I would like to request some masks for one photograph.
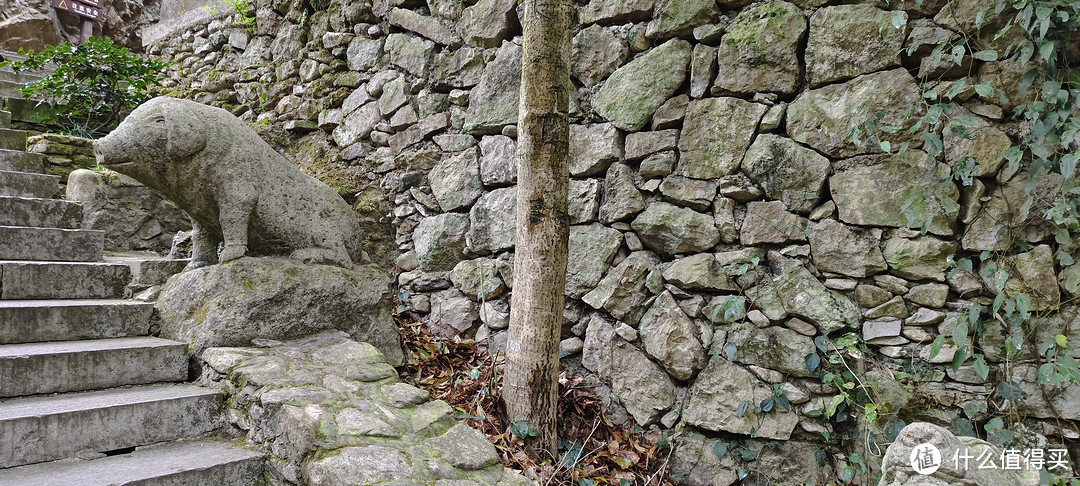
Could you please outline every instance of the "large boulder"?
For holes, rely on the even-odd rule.
[[[628,131],[636,131],[645,126],[659,106],[674,94],[685,78],[691,54],[691,48],[689,42],[679,39],[673,39],[624,65],[610,75],[605,83],[592,99],[592,105],[596,112],[619,128]]]
[[[937,162],[927,154],[919,150],[909,150],[903,154],[889,157],[879,164],[873,166],[858,164],[847,170],[839,171],[829,179],[829,186],[841,220],[847,224],[920,228],[929,220],[927,231],[939,235],[951,236],[959,213],[959,191],[950,180],[950,170],[948,166]]]
[[[672,377],[684,381],[689,380],[697,369],[703,366],[707,359],[706,351],[699,338],[697,325],[686,315],[670,292],[663,292],[657,297],[641,319],[639,326],[640,336],[644,349],[660,363]]]
[[[747,151],[742,162],[742,171],[760,185],[769,198],[780,200],[792,211],[804,214],[816,207],[821,195],[824,183],[830,169],[829,159],[785,137],[764,133],[759,135]]]
[[[806,33],[806,18],[798,7],[782,0],[773,0],[755,4],[741,12],[728,27],[721,41],[718,52],[719,69],[713,89],[713,94],[728,93],[743,94],[761,92],[771,92],[785,94],[794,93],[801,83],[801,71],[798,56],[798,47]]]
[[[975,437],[957,436],[945,428],[925,422],[915,422],[903,428],[894,442],[886,449],[882,467],[882,476],[877,486],[942,486],[956,484],[967,484],[981,486],[1033,486],[1040,484],[1038,471],[1033,468],[1006,469],[1002,467],[979,467],[977,460],[987,454],[996,460],[1003,455],[1000,448]],[[924,462],[915,460],[924,456],[935,460]],[[969,461],[961,458],[968,455],[975,456]]]
[[[649,294],[646,288],[646,276],[659,264],[659,260],[652,252],[638,251],[631,254],[606,274],[593,289],[582,297],[583,301],[596,309],[606,310],[612,317],[633,325],[637,324],[646,307],[642,305]]]
[[[984,262],[981,273],[987,286],[991,293],[1004,292],[1006,296],[1014,298],[1023,293],[1029,298],[1031,310],[1042,311],[1056,308],[1061,300],[1061,296],[1054,264],[1053,252],[1048,245],[1040,245],[1026,252],[1003,257],[996,263]],[[994,276],[996,272],[987,267],[994,264],[994,270],[1007,272],[1008,277],[1003,286]]]
[[[359,340],[372,344],[384,354],[388,363],[398,366],[404,358],[396,325],[392,318],[393,305],[390,276],[373,266],[356,266],[348,269],[333,266],[306,264],[290,259],[275,257],[246,257],[231,262],[199,268],[176,275],[166,283],[156,304],[162,336],[188,344],[190,353],[197,354],[208,347],[247,345],[255,339],[293,339],[326,330],[340,330]]]
[[[516,219],[516,187],[509,187],[488,192],[478,200],[470,211],[469,216],[470,223],[467,238],[468,247],[470,251],[480,254],[494,253],[503,250],[513,248],[515,243]]]
[[[749,323],[741,323],[733,326],[728,332],[728,342],[736,344],[735,362],[749,365],[753,365],[781,372],[788,375],[807,377],[814,375],[806,369],[805,360],[807,356],[816,352],[814,344],[810,338],[786,327],[772,326],[761,328]]]
[[[412,236],[415,252],[421,267],[428,270],[449,270],[454,267],[456,263],[464,259],[464,252],[466,245],[466,233],[470,230],[469,219],[466,215],[458,213],[444,213],[422,219],[415,228]]]
[[[692,178],[713,179],[734,173],[738,168],[745,152],[750,145],[760,120],[767,110],[765,105],[730,97],[700,99],[690,102],[687,108],[682,132],[678,142],[680,159],[675,173]]]
[[[594,223],[587,225],[577,225],[570,227],[568,249],[567,278],[565,291],[567,296],[577,300],[593,289],[601,279],[623,240],[622,234],[618,231],[600,224]]]
[[[615,71],[627,58],[629,51],[625,38],[616,35],[612,29],[596,25],[581,30],[572,40],[571,73],[586,85],[592,85],[604,79]]]
[[[809,227],[808,235],[815,266],[820,270],[861,278],[887,270],[887,265],[880,248],[882,230],[873,228],[867,229],[845,225],[830,218],[813,224]]]
[[[497,133],[505,126],[517,123],[519,93],[521,70],[521,46],[510,42],[504,42],[497,52],[494,60],[487,64],[478,84],[473,90],[469,98],[469,106],[465,116],[463,130],[470,133],[479,134]]]
[[[769,412],[755,413],[755,407],[767,398],[774,396],[772,388],[762,383],[749,371],[724,359],[716,359],[709,362],[688,391],[688,401],[683,416],[688,424],[710,431],[722,431],[747,435],[754,433],[757,437],[782,440],[787,440],[799,421],[795,412],[775,408]],[[740,404],[746,401],[746,413],[739,415]]]
[[[831,157],[844,157],[880,151],[876,144],[870,148],[856,145],[848,136],[850,130],[880,111],[883,116],[880,121],[882,125],[896,125],[904,127],[895,133],[879,133],[875,134],[897,146],[910,137],[908,130],[922,114],[917,111],[909,114],[910,109],[921,105],[920,91],[913,77],[903,68],[860,76],[847,82],[833,84],[803,92],[786,110],[786,125],[791,138]]]
[[[1019,241],[1033,243],[1043,241],[1056,233],[1056,227],[1042,216],[1061,195],[1064,179],[1058,174],[1040,171],[1033,175],[1034,189],[1025,189],[1029,179],[1028,173],[1022,172],[1013,177],[1008,183],[1000,185],[991,194],[974,220],[965,228],[961,243],[964,249],[970,251],[1000,251],[1009,250],[1012,245]],[[1026,212],[1022,210],[1029,194],[1036,195]]]
[[[900,64],[899,54],[906,38],[906,14],[900,13],[902,21],[898,28],[894,23],[894,12],[882,10],[872,5],[837,5],[819,9],[810,17],[810,30],[806,50],[806,66],[808,82],[813,87],[867,73],[871,73]]]
[[[476,149],[472,148],[458,153],[446,156],[432,168],[428,175],[432,192],[439,205],[444,211],[449,212],[469,207],[484,193],[480,175],[480,171]]]
[[[631,226],[647,247],[663,255],[706,251],[720,241],[720,235],[712,216],[662,202],[657,202],[650,205],[632,221]]]
[[[827,288],[804,267],[799,261],[781,256],[777,253],[771,251],[768,255],[769,265],[775,274],[760,284],[746,290],[747,297],[771,320],[781,320],[790,313],[808,320],[826,334],[843,329],[857,329],[861,320],[859,307],[847,297]]]

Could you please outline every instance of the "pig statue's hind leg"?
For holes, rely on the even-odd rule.
[[[215,264],[217,261],[217,249],[219,241],[212,237],[209,232],[205,231],[198,222],[192,219],[192,251],[191,260],[184,270],[189,270]]]
[[[218,256],[219,261],[223,263],[243,257],[247,253],[248,243],[248,228],[257,200],[254,187],[247,186],[239,187],[235,186],[227,189],[224,193],[229,198],[220,204],[219,215],[219,220],[224,240],[224,247]]]

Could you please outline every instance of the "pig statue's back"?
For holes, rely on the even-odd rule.
[[[145,103],[135,110],[109,135],[94,144],[99,162],[162,192],[192,216],[195,229],[193,267],[231,259],[246,255],[289,255],[300,259],[346,266],[363,260],[358,220],[351,209],[333,189],[299,170],[274,150],[240,120],[225,110],[185,100],[159,97]],[[224,243],[221,253],[217,253],[218,243]]]

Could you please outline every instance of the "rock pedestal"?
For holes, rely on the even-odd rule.
[[[349,269],[331,266],[306,264],[291,259],[274,257],[246,258],[189,271],[176,276],[166,283],[156,304],[160,316],[161,334],[189,344],[189,351],[197,354],[208,347],[245,345],[256,339],[292,339],[325,330],[341,330],[378,348],[393,366],[401,365],[404,358],[397,329],[392,319],[392,301],[389,276],[372,266],[359,266]]]

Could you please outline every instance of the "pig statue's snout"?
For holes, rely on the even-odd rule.
[[[124,150],[118,150],[116,143],[116,138],[110,134],[102,138],[94,140],[93,146],[96,162],[100,165],[108,167],[112,167],[129,162],[128,157],[123,155]]]

